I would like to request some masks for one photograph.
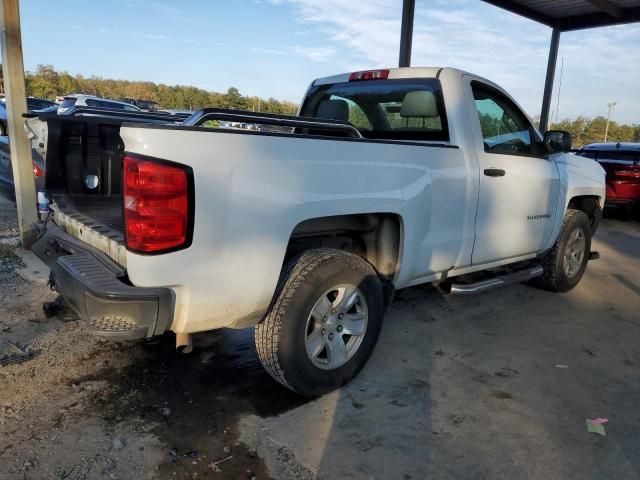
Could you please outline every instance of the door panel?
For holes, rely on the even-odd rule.
[[[543,249],[552,231],[557,204],[559,181],[558,171],[554,162],[541,156],[534,156],[541,138],[526,116],[514,101],[504,93],[496,88],[470,76],[465,76],[465,86],[470,112],[474,145],[480,168],[479,196],[472,264],[476,265],[539,252]]]

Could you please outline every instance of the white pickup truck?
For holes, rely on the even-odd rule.
[[[97,335],[118,340],[137,339],[174,331],[180,344],[188,343],[192,333],[214,329],[254,327],[259,359],[275,380],[303,395],[319,395],[346,384],[363,367],[376,344],[384,313],[396,289],[433,282],[452,294],[467,294],[510,282],[532,280],[552,291],[568,291],[580,281],[588,261],[598,255],[589,249],[605,196],[605,172],[595,161],[570,154],[570,134],[557,131],[541,135],[517,103],[502,89],[486,79],[451,68],[399,68],[342,74],[313,81],[306,93],[298,116],[292,117],[204,108],[178,125],[130,118],[126,114],[46,115],[30,121],[35,147],[46,154],[46,184],[52,211],[34,251],[52,268],[52,284],[67,304]],[[218,128],[222,122],[260,124],[261,131]]]

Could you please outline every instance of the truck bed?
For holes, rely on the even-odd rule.
[[[106,197],[94,195],[64,194],[57,194],[52,196],[53,202],[51,206],[55,223],[68,233],[105,253],[113,260],[126,268],[126,250],[124,242],[124,228],[122,218],[122,197]]]
[[[340,138],[348,137],[361,138],[359,132],[351,125],[329,120],[204,108],[187,119],[167,115],[108,111],[88,108],[77,108],[69,115],[43,114],[28,124],[34,148],[41,150],[46,157],[46,190],[52,202],[53,219],[62,229],[105,253],[120,265],[126,266],[122,188],[122,160],[125,148],[119,132],[123,124],[165,126],[203,129],[207,122],[229,121],[260,124],[266,127],[280,128],[279,134],[292,137],[302,133],[320,135],[330,135]],[[245,134],[271,135],[272,131],[261,133],[242,130]]]
[[[87,226],[110,238],[120,244],[124,244],[124,227],[122,213],[122,197],[118,196],[106,197],[93,195],[69,194],[59,194],[53,196],[54,205],[53,209],[57,211],[81,222]]]

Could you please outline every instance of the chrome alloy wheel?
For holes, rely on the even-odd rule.
[[[316,367],[326,370],[337,369],[346,363],[354,356],[361,344],[367,330],[368,312],[367,303],[364,295],[357,287],[347,284],[342,284],[333,287],[322,294],[313,307],[307,320],[305,346],[308,357]]]
[[[569,236],[565,246],[563,257],[563,268],[567,277],[571,278],[575,276],[579,271],[586,253],[585,248],[586,244],[584,232],[579,228],[575,228]]]

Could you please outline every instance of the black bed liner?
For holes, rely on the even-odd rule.
[[[96,195],[68,194],[57,194],[52,196],[55,206],[58,211],[90,228],[117,243],[123,245],[124,243],[124,227],[122,211],[122,197],[118,196],[114,196],[108,197]]]

